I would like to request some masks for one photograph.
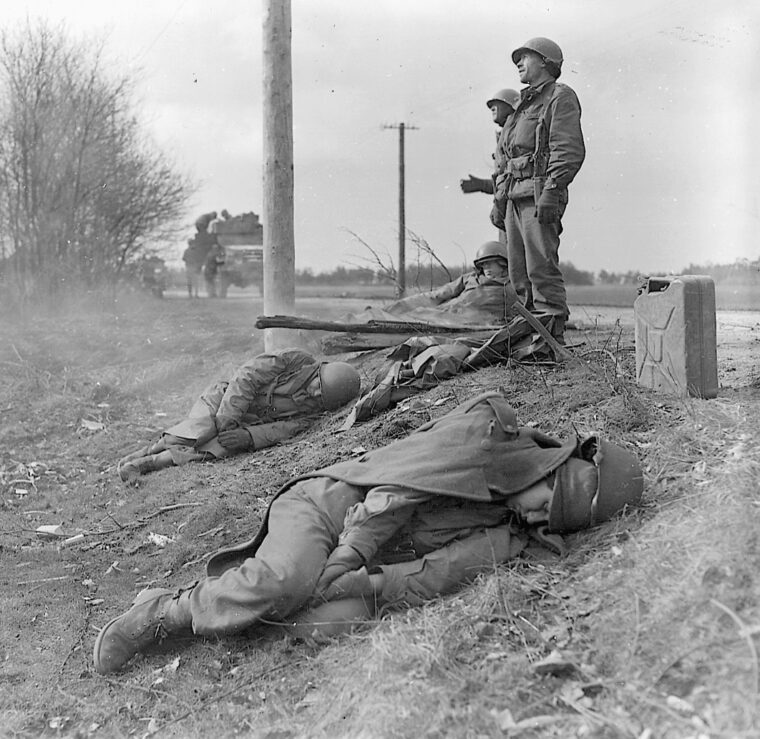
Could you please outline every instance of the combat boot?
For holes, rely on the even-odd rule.
[[[558,316],[554,316],[552,320],[551,333],[553,338],[561,345],[565,345],[565,341],[564,334],[566,321],[564,317]]]
[[[147,456],[154,453],[153,448],[153,444],[151,443],[147,445],[140,448],[133,452],[126,455],[119,460],[119,466],[123,465],[132,460]]]
[[[117,469],[122,482],[131,483],[141,476],[145,474],[172,466],[174,464],[170,451],[165,451],[158,454],[149,455],[121,463],[120,461]]]
[[[158,644],[166,638],[190,632],[192,628],[192,618],[189,600],[191,589],[177,592],[166,589],[147,589],[138,594],[131,608],[104,626],[96,639],[93,652],[94,667],[98,673],[105,674],[117,671],[136,655],[152,645]]]

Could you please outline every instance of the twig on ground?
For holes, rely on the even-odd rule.
[[[72,579],[67,574],[66,576],[62,576],[47,578],[37,579],[25,581],[20,581],[16,584],[19,586],[46,583],[50,582],[67,580]]]
[[[108,514],[106,514],[115,521],[119,527],[118,529],[110,529],[98,531],[88,531],[78,532],[86,536],[103,536],[135,528],[141,527],[147,524],[148,520],[167,512],[178,509],[189,507],[197,507],[205,504],[201,502],[176,504],[161,507],[152,513],[143,516],[135,521],[121,524]]]

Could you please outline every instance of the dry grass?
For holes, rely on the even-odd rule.
[[[436,404],[395,410],[337,436],[329,419],[290,445],[217,463],[170,469],[150,476],[136,489],[121,486],[113,471],[114,459],[187,408],[198,390],[224,366],[234,366],[257,346],[248,303],[143,302],[124,305],[79,306],[65,318],[36,315],[0,334],[1,390],[0,475],[4,570],[0,576],[2,735],[15,736],[306,737],[737,737],[758,735],[756,630],[760,627],[757,481],[760,475],[757,387],[748,382],[726,387],[716,401],[676,400],[632,385],[632,336],[612,326],[573,336],[583,367],[500,366],[457,377],[424,396]],[[523,559],[501,566],[469,588],[415,610],[387,615],[354,635],[322,645],[291,643],[275,627],[235,638],[169,644],[108,680],[91,672],[90,652],[97,627],[120,611],[142,586],[180,586],[200,576],[207,552],[253,533],[271,495],[287,477],[346,458],[356,446],[372,447],[405,433],[477,392],[503,387],[523,419],[557,435],[600,433],[635,450],[645,463],[646,503],[620,519],[571,538],[571,555],[563,560]],[[67,533],[88,532],[83,546],[61,549],[33,534],[39,524],[62,523]],[[541,675],[539,664],[556,649],[565,661],[563,669]],[[147,540],[152,531],[175,541],[161,550]],[[737,355],[720,365],[725,378],[744,360]],[[360,365],[366,376],[382,355],[366,356]],[[82,428],[82,418],[103,423],[101,431]]]

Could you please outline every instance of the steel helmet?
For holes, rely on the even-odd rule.
[[[494,102],[502,102],[508,105],[514,109],[518,105],[520,98],[520,94],[512,89],[507,88],[500,90],[491,97],[487,102],[487,107],[491,107]]]
[[[346,362],[328,362],[320,365],[319,373],[322,403],[324,408],[331,411],[340,408],[359,394],[361,384],[359,375],[355,368]]]
[[[480,267],[480,263],[486,260],[496,258],[500,258],[508,263],[508,256],[506,244],[498,241],[488,241],[479,248],[473,261],[476,269]]]
[[[610,519],[627,505],[634,505],[640,502],[643,492],[643,474],[637,457],[632,453],[608,441],[592,436],[579,445],[579,456],[570,457],[555,473],[554,489],[549,516],[549,530],[558,532],[579,530]]]
[[[547,62],[554,67],[552,73],[555,77],[559,77],[563,61],[563,56],[560,47],[550,39],[542,37],[537,37],[528,40],[525,44],[513,51],[511,57],[516,65],[523,52],[530,51],[537,53]]]

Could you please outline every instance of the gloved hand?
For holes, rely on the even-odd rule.
[[[214,417],[214,422],[218,433],[230,429],[236,429],[238,426],[238,422],[235,418],[219,414]]]
[[[252,449],[254,445],[250,433],[245,429],[230,429],[225,431],[221,431],[218,435],[218,442],[226,449],[234,452],[248,450]]]
[[[506,203],[502,203],[501,201],[495,201],[490,214],[490,220],[495,227],[501,230],[505,230],[505,224],[504,220],[506,215]]]
[[[337,578],[328,586],[323,595],[324,600],[328,601],[365,596],[370,596],[374,594],[374,589],[370,579],[368,571],[366,567],[360,567],[359,569],[347,572]]]
[[[559,191],[556,187],[551,189],[544,189],[541,194],[536,208],[538,221],[542,224],[551,224],[560,221],[560,206]]]
[[[346,573],[356,570],[364,564],[362,556],[351,545],[339,545],[333,551],[328,558],[322,573],[318,579],[312,599],[312,604],[318,604],[327,600],[326,593],[332,583]]]
[[[460,187],[463,193],[484,192],[488,192],[488,189],[486,185],[486,181],[481,178],[477,178],[470,174],[467,179],[460,179]]]

